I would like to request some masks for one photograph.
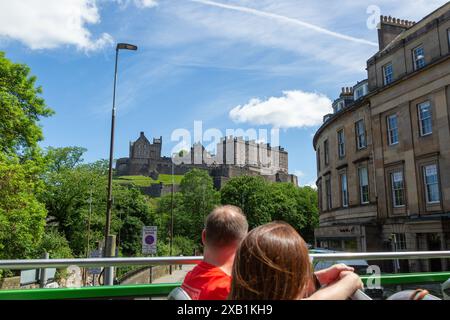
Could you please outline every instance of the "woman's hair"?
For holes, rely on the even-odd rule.
[[[290,300],[305,296],[312,277],[312,269],[306,244],[300,235],[289,224],[282,222],[272,222],[256,228],[250,231],[237,250],[233,266],[231,291],[228,299],[237,300]]]

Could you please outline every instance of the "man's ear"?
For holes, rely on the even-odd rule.
[[[206,241],[206,231],[204,228],[202,231],[202,242],[205,247]]]

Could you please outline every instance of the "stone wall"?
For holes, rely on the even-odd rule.
[[[148,187],[140,187],[141,191],[145,194],[152,197],[160,197],[166,194],[168,194],[172,192],[172,185],[154,184],[153,184]],[[175,184],[173,188],[174,193],[175,192],[179,192],[180,190],[180,186],[176,184]]]
[[[0,279],[0,289],[3,290],[12,289],[16,289],[20,288],[20,276],[15,276],[17,277],[12,277],[4,278]]]

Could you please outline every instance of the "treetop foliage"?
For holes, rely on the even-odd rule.
[[[23,64],[14,63],[7,59],[4,53],[0,51],[0,144],[1,152],[7,155],[19,155],[24,156],[33,154],[37,147],[37,143],[43,139],[42,129],[38,124],[40,118],[49,116],[53,114],[52,110],[46,106],[44,99],[40,95],[43,89],[39,86],[36,86],[36,77],[30,75],[30,68]]]

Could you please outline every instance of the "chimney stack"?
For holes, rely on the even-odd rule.
[[[342,87],[342,91],[341,92],[340,97],[344,96],[353,95],[353,87]]]
[[[385,16],[381,15],[380,17],[380,21],[378,29],[379,49],[381,51],[400,34],[411,27],[416,23],[411,21],[403,20],[389,16]]]

